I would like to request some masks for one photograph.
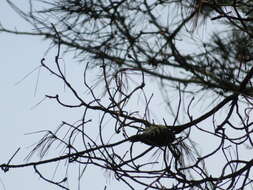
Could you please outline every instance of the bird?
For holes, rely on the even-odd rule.
[[[151,125],[147,127],[146,127],[144,131],[140,134],[137,134],[129,137],[129,141],[132,142],[141,142],[148,145],[153,146],[161,147],[163,146],[167,146],[173,142],[176,138],[175,139],[175,135],[173,132],[168,126],[162,125]]]

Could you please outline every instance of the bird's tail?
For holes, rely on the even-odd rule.
[[[142,142],[143,140],[143,136],[138,134],[136,135],[130,136],[129,139],[130,142]]]

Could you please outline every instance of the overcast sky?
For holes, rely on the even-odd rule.
[[[47,129],[54,131],[62,121],[75,121],[81,117],[82,112],[65,110],[54,102],[50,101],[44,101],[38,105],[44,98],[45,94],[55,95],[56,93],[61,92],[68,98],[68,93],[64,88],[63,84],[56,81],[54,77],[43,70],[35,69],[40,65],[40,61],[44,56],[46,59],[46,63],[50,65],[53,62],[56,51],[53,50],[45,57],[45,53],[49,45],[49,41],[43,41],[40,37],[22,36],[0,33],[0,53],[1,57],[0,64],[0,85],[1,89],[0,102],[0,125],[1,129],[0,136],[0,163],[6,163],[17,149],[21,146],[21,149],[11,163],[13,164],[24,163],[23,159],[31,149],[31,145],[35,144],[40,139],[41,135],[37,134],[33,135],[26,135],[29,133]],[[4,189],[8,190],[21,189],[32,189],[43,190],[48,189],[52,190],[61,188],[47,183],[39,178],[32,168],[22,168],[18,169],[11,169],[6,173],[0,171],[0,190]],[[118,183],[114,180],[110,180],[104,170],[91,168],[88,173],[82,180],[82,187],[89,189],[104,189],[105,183],[110,185],[107,189],[115,189],[119,188],[123,190],[126,186]],[[0,6],[0,22],[7,28],[29,31],[33,28],[26,23],[12,10],[9,7],[5,1],[1,1]],[[65,56],[63,60],[69,66],[66,71],[76,73],[68,77],[76,77],[76,81],[81,81],[78,74],[83,74],[79,64],[69,56]],[[72,189],[77,189],[77,173],[71,173],[70,179],[76,178],[70,181],[69,187]],[[14,0],[21,9],[27,9],[27,0]],[[49,170],[42,170],[46,173],[55,169],[48,166]]]
[[[36,141],[35,137],[24,135],[26,133],[39,130],[43,126],[47,125],[55,120],[48,114],[50,113],[44,111],[43,117],[46,119],[40,119],[41,115],[37,114],[42,111],[43,108],[31,109],[38,101],[40,95],[34,96],[34,92],[36,77],[35,73],[20,83],[16,84],[19,81],[27,74],[40,64],[39,62],[45,51],[47,44],[34,37],[9,35],[0,32],[0,50],[1,54],[0,67],[0,84],[1,88],[0,109],[0,125],[1,129],[0,138],[0,148],[1,152],[0,161],[2,163],[6,163],[13,153],[20,147],[27,149],[29,145]],[[6,173],[0,172],[0,179],[4,185],[6,190],[21,189],[54,189],[51,185],[45,184],[33,171],[32,168],[12,170]],[[3,25],[13,28],[15,27],[25,29],[27,25],[8,7],[4,0],[0,2],[0,20]],[[14,163],[23,161],[17,158],[24,158],[24,153],[12,161]],[[0,190],[5,188],[0,184]]]
[[[28,36],[18,36],[4,33],[0,33],[0,52],[1,56],[0,65],[0,84],[1,88],[0,109],[0,125],[1,129],[0,138],[0,147],[1,151],[0,162],[5,164],[15,151],[21,146],[22,149],[11,163],[22,163],[24,157],[32,148],[28,146],[38,141],[40,136],[38,135],[26,135],[24,134],[46,129],[54,130],[64,118],[64,120],[71,118],[70,114],[52,102],[46,101],[37,106],[36,105],[43,99],[45,94],[54,94],[54,89],[59,89],[59,83],[55,82],[50,75],[38,69],[31,73],[34,69],[38,67],[45,52],[49,46],[49,42],[42,41],[41,38]],[[12,169],[6,173],[0,172],[0,179],[3,185],[0,184],[0,190],[4,188],[8,190],[19,189],[59,189],[52,185],[48,184],[39,178],[32,168]],[[15,27],[21,30],[28,31],[33,29],[22,20],[16,13],[9,8],[3,0],[0,5],[0,20],[4,26],[14,29]],[[104,172],[100,169],[90,172],[82,181],[87,189],[103,189],[105,183],[109,181],[104,178]],[[64,60],[70,65],[69,69],[76,73],[80,70],[78,64],[71,58],[65,57]],[[46,58],[48,64],[54,57],[55,53],[53,50]],[[22,8],[27,8],[25,0],[15,1]],[[109,189],[114,189],[113,185],[117,184],[115,180],[111,180]],[[119,186],[121,190],[126,186],[122,184]],[[96,179],[96,183],[94,183],[93,179]],[[64,89],[61,85],[60,90]]]
[[[0,148],[1,152],[0,157],[0,163],[6,163],[15,151],[20,147],[22,148],[20,152],[11,163],[22,163],[25,156],[31,149],[29,146],[38,141],[40,136],[38,135],[26,135],[24,134],[46,129],[54,130],[60,123],[63,119],[66,120],[73,117],[80,118],[78,113],[70,115],[68,111],[62,109],[54,103],[49,101],[42,102],[39,106],[35,106],[43,99],[45,94],[55,93],[54,89],[64,90],[60,83],[51,83],[55,80],[48,74],[38,69],[31,73],[34,69],[38,67],[41,59],[45,56],[45,52],[49,46],[49,42],[41,40],[41,38],[28,36],[18,36],[2,33],[0,33],[0,84],[1,90],[0,97]],[[8,190],[23,189],[35,189],[39,190],[50,189],[60,189],[47,183],[39,178],[32,168],[22,168],[20,169],[10,169],[8,173],[0,172],[0,190],[4,189]],[[4,0],[0,4],[0,22],[5,26],[13,29],[16,27],[20,30],[24,30],[28,31],[32,28],[20,19],[18,15],[10,9]],[[127,189],[125,185],[119,184],[113,180],[108,182],[104,177],[104,172],[100,169],[89,172],[89,176],[84,177],[83,183],[87,189],[103,189],[105,183],[110,183],[109,189],[117,189],[117,185],[122,190]],[[79,69],[79,65],[70,57],[63,58],[70,66],[68,71],[77,73]],[[55,52],[53,51],[45,58],[48,63],[54,58]],[[13,2],[18,2],[21,7],[26,8],[26,0],[16,0]]]
[[[1,88],[0,103],[0,125],[1,129],[0,136],[0,149],[1,151],[0,162],[5,164],[15,151],[20,147],[23,147],[12,163],[22,163],[25,156],[31,149],[31,145],[39,140],[39,135],[26,135],[24,134],[45,129],[49,129],[54,130],[59,124],[66,113],[57,107],[54,103],[44,102],[38,106],[36,106],[43,98],[48,89],[53,89],[55,84],[50,82],[50,77],[43,71],[36,70],[26,78],[22,80],[29,73],[39,66],[41,60],[44,56],[45,51],[49,46],[49,42],[42,41],[40,38],[34,37],[9,35],[4,33],[0,33],[0,53],[1,57],[0,64],[0,84]],[[60,189],[47,183],[39,178],[32,168],[21,169],[10,169],[8,173],[0,172],[0,190],[4,189],[8,190],[21,189]],[[19,29],[29,31],[30,27],[20,19],[18,15],[9,8],[5,1],[1,1],[0,6],[0,21],[4,26],[12,28],[16,27]],[[90,180],[86,182],[87,187],[91,187],[102,189],[104,183],[95,183]],[[13,1],[18,2],[21,7],[26,8],[27,1]],[[89,176],[95,178],[95,174],[91,172]],[[37,92],[36,87],[38,76],[39,82]]]

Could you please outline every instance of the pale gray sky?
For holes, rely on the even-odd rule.
[[[1,88],[0,103],[0,125],[1,129],[0,138],[0,151],[1,149],[0,163],[6,163],[11,156],[19,146],[25,147],[32,144],[36,140],[34,136],[25,136],[24,133],[40,130],[40,128],[54,121],[54,120],[47,111],[43,111],[45,119],[41,119],[41,114],[38,113],[46,108],[41,108],[33,110],[30,108],[40,100],[38,96],[34,97],[33,91],[35,87],[36,75],[35,73],[18,85],[14,85],[34,68],[39,65],[40,58],[43,56],[47,44],[34,37],[8,35],[0,32],[0,50],[1,54],[0,69],[0,84]],[[32,168],[25,169],[11,170],[6,173],[0,172],[0,178],[5,187],[6,190],[21,189],[53,189],[52,185],[49,185],[44,182],[33,172]],[[4,0],[0,2],[0,18],[2,24],[12,28],[17,27],[26,28],[27,25],[8,7]],[[14,162],[22,162],[17,158],[21,158],[25,155],[21,155],[12,161]],[[0,190],[5,189],[0,184]]]
[[[54,94],[59,91],[63,92],[64,90],[62,83],[59,83],[47,73],[43,71],[39,72],[37,70],[20,82],[19,81],[34,69],[39,66],[40,61],[49,45],[49,42],[43,41],[37,37],[23,36],[18,36],[2,33],[0,33],[0,84],[1,90],[0,97],[0,126],[1,130],[0,135],[0,163],[6,163],[18,147],[22,147],[22,149],[12,163],[21,163],[25,155],[31,148],[29,146],[38,141],[40,136],[38,135],[26,135],[24,134],[45,129],[55,130],[62,120],[74,121],[80,118],[80,113],[74,111],[70,114],[69,110],[61,109],[55,102],[46,101],[38,106],[33,107],[42,100],[45,94]],[[19,169],[11,169],[6,173],[0,172],[0,190],[4,189],[8,190],[21,189],[35,189],[39,190],[50,189],[60,189],[52,185],[47,183],[39,178],[32,168],[23,168]],[[85,176],[82,181],[86,188],[84,189],[103,189],[106,182],[111,185],[106,189],[127,189],[125,185],[119,184],[114,180],[106,180],[105,175],[103,170],[100,169],[88,172],[89,176]],[[4,0],[0,4],[0,20],[4,26],[11,28],[16,27],[20,29],[29,31],[31,29],[24,21],[20,19],[18,15],[8,7]],[[68,63],[68,72],[80,72],[79,66],[71,57],[65,57],[64,61]],[[21,7],[26,8],[27,0],[15,0]],[[46,61],[49,63],[54,59],[54,50],[47,57]],[[34,94],[38,75],[39,77],[38,89],[36,95]],[[70,184],[76,188],[71,189],[77,189],[77,185]],[[75,79],[79,80],[77,74]],[[204,124],[209,124],[205,120]]]
[[[19,147],[23,148],[12,163],[21,163],[25,155],[23,152],[29,152],[30,148],[28,147],[39,140],[39,135],[25,135],[23,134],[46,129],[54,130],[60,123],[63,119],[74,118],[79,119],[80,117],[77,112],[74,115],[56,105],[54,102],[46,101],[38,106],[33,107],[44,98],[44,94],[51,94],[53,95],[59,91],[64,91],[62,84],[59,83],[46,72],[37,70],[20,82],[18,82],[40,64],[40,61],[49,45],[49,42],[43,41],[38,37],[7,35],[9,34],[0,33],[0,50],[1,54],[0,69],[0,84],[1,88],[0,109],[0,122],[1,126],[0,141],[0,149],[2,150],[0,158],[1,163],[6,162]],[[12,169],[6,173],[0,172],[0,179],[7,190],[20,189],[60,189],[41,180],[31,167],[24,169]],[[31,29],[14,11],[13,12],[3,0],[0,7],[0,16],[2,24],[7,27],[12,28],[16,27],[20,30],[28,31]],[[104,171],[99,169],[90,172],[82,181],[87,189],[103,189],[105,182],[111,183],[108,189],[112,189],[117,183],[114,179],[108,182],[104,176]],[[80,72],[80,68],[72,58],[65,57],[64,60],[69,66],[67,71],[71,73],[71,70],[76,73]],[[53,50],[47,57],[46,61],[50,64],[50,61],[53,61],[55,55]],[[20,1],[14,0],[22,8],[27,8],[25,0]],[[38,89],[36,95],[34,94],[38,75],[39,77]],[[127,186],[121,184],[119,189],[123,189]],[[0,190],[3,189],[0,184]]]
[[[0,52],[1,56],[0,65],[0,84],[1,88],[0,103],[0,125],[1,129],[0,138],[0,151],[1,149],[0,163],[6,163],[15,151],[20,147],[22,148],[15,158],[13,159],[12,164],[22,163],[24,158],[31,149],[32,145],[40,140],[41,135],[26,135],[24,134],[47,129],[54,131],[63,120],[73,122],[81,118],[82,113],[75,110],[63,109],[53,101],[43,101],[40,105],[36,106],[43,99],[45,94],[55,95],[57,93],[61,92],[66,100],[70,100],[68,91],[64,89],[62,82],[59,82],[47,72],[36,70],[30,74],[29,73],[40,65],[40,61],[44,56],[50,42],[41,40],[39,37],[22,36],[0,33]],[[43,190],[48,189],[61,189],[40,179],[38,175],[34,172],[32,167],[29,168],[11,169],[6,173],[0,170],[0,190],[31,189]],[[82,188],[93,189],[104,189],[104,184],[111,184],[107,189],[116,188],[124,189],[125,186],[107,178],[104,170],[91,168],[82,180]],[[27,25],[14,11],[10,9],[5,1],[1,1],[0,6],[0,20],[3,25],[12,29],[17,28],[20,30],[28,31],[32,29],[31,26]],[[79,85],[83,82],[78,77],[82,76],[83,72],[80,65],[70,57],[65,56],[63,61],[67,63],[67,72],[73,72],[76,74],[68,76],[71,80],[76,81],[73,85]],[[71,189],[77,189],[77,170],[73,170],[70,177],[70,185]],[[53,64],[54,57],[56,51],[52,50],[46,57],[46,64]],[[17,3],[22,8],[26,9],[28,1],[24,0],[16,0],[12,2]],[[52,177],[52,169],[49,165],[48,170],[41,170],[46,173],[49,172]],[[38,77],[39,77],[37,90],[35,95],[35,91]],[[24,79],[23,78],[28,74],[30,75]]]

